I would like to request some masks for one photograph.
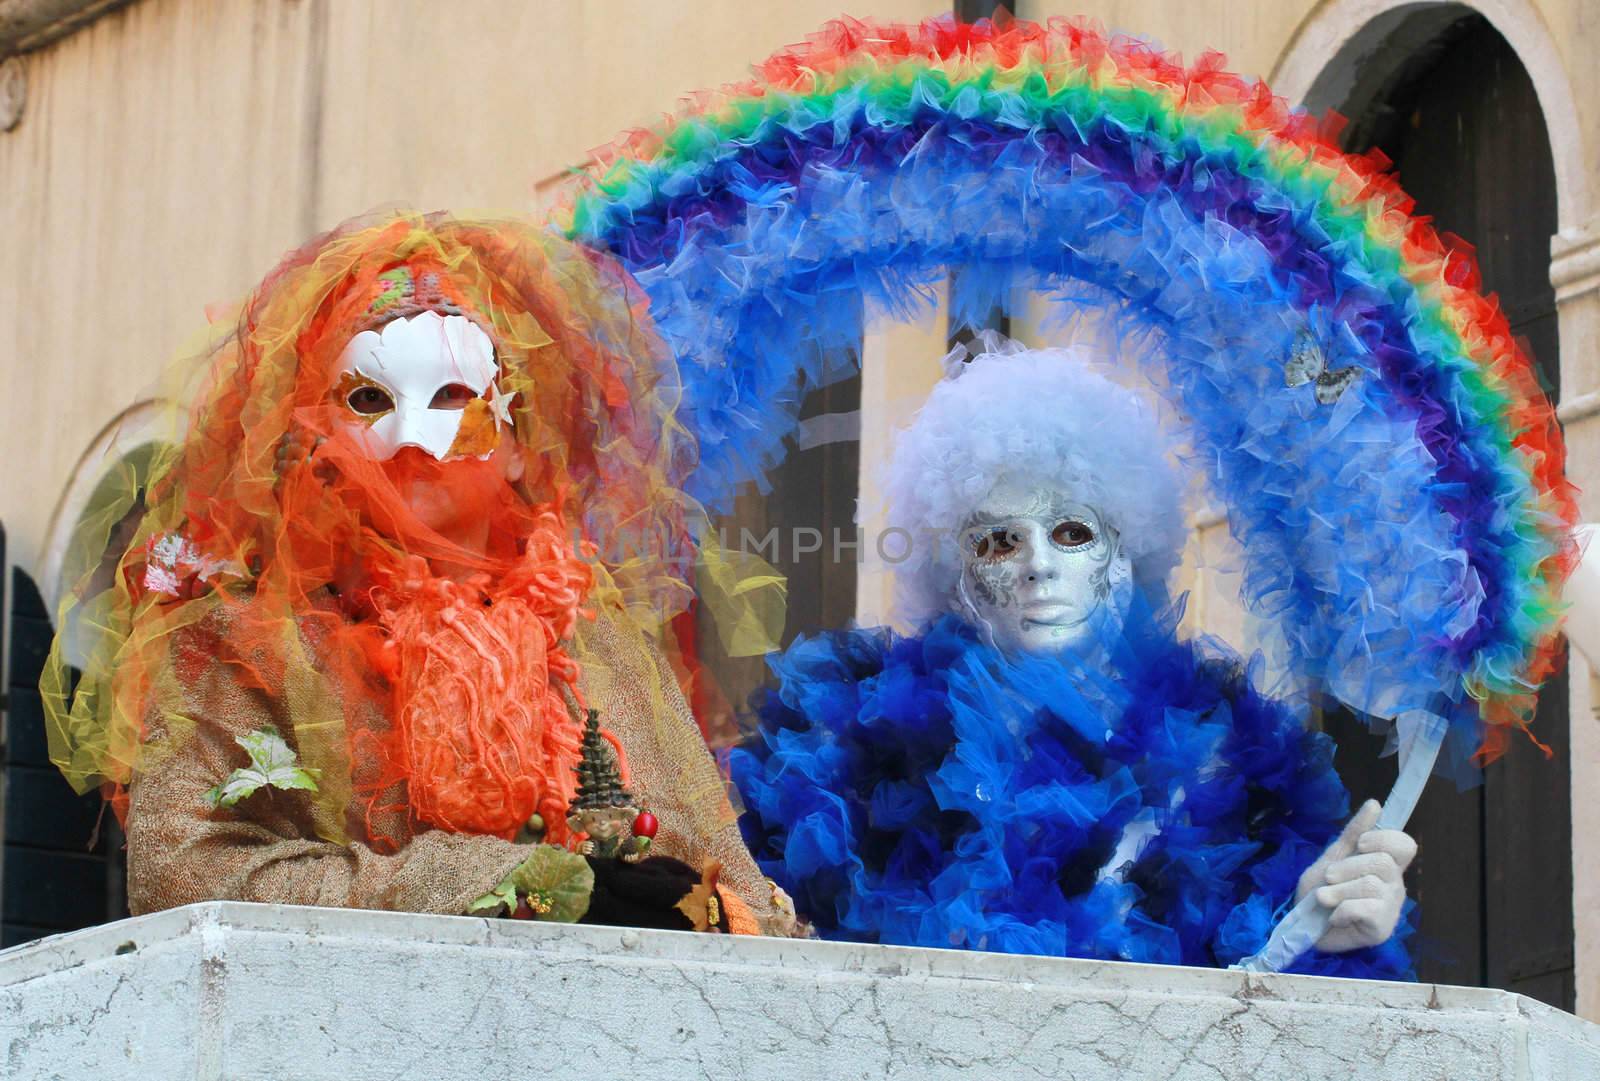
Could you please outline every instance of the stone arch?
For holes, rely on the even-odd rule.
[[[1593,213],[1593,187],[1574,94],[1560,49],[1532,0],[1321,0],[1300,23],[1268,79],[1275,92],[1318,112],[1376,92],[1385,72],[1381,47],[1387,42],[1397,58],[1405,56],[1409,45],[1421,45],[1461,15],[1475,12],[1485,17],[1515,50],[1532,79],[1550,136],[1555,165],[1561,232],[1577,232]]]
[[[43,597],[53,614],[73,580],[87,568],[73,566],[72,539],[79,526],[105,496],[106,485],[113,471],[126,463],[137,462],[149,457],[151,448],[162,439],[156,423],[165,411],[163,402],[144,399],[119,414],[98,433],[79,458],[49,520],[40,562],[38,584]]]

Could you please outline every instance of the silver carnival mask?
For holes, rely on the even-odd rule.
[[[963,563],[958,595],[963,615],[974,622],[997,648],[1010,652],[1050,653],[1091,647],[1120,628],[1132,589],[1132,567],[1116,533],[1095,508],[1073,500],[1064,492],[1007,476],[998,481],[963,524],[958,535]]]

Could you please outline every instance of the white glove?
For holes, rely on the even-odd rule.
[[[1333,910],[1328,930],[1315,946],[1324,952],[1339,953],[1381,944],[1391,936],[1398,922],[1406,893],[1402,875],[1417,853],[1417,843],[1402,830],[1373,830],[1382,806],[1371,799],[1362,806],[1337,839],[1299,879],[1297,901],[1315,889],[1317,902]]]

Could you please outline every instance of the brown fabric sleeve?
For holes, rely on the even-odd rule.
[[[146,769],[132,779],[127,825],[130,910],[137,914],[203,900],[217,899],[454,914],[495,886],[533,850],[492,837],[452,835],[439,831],[420,832],[395,854],[381,854],[361,842],[340,843],[328,839],[344,832],[305,792],[262,789],[228,810],[212,811],[204,801],[204,793],[249,759],[233,739],[272,723],[283,733],[291,732],[266,694],[241,686],[223,662],[216,661],[205,676],[182,692],[183,709],[175,718],[151,717],[147,738]]]

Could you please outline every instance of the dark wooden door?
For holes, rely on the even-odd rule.
[[[962,21],[970,23],[987,18],[993,18],[998,10],[1003,9],[1008,13],[1015,13],[1018,5],[1014,0],[961,0],[954,0],[953,7],[954,14]]]
[[[4,790],[3,844],[0,848],[0,949],[47,935],[89,926],[125,916],[125,857],[120,831],[96,794],[77,796],[49,760],[44,715],[38,689],[39,677],[54,634],[48,612],[33,581],[20,568],[12,572],[8,606],[0,599],[0,611],[8,615],[10,650],[6,695],[4,752],[0,759],[0,787]],[[0,532],[0,567],[4,564],[3,532]]]
[[[1387,91],[1346,130],[1347,150],[1379,149],[1395,163],[1403,187],[1438,227],[1475,244],[1486,290],[1497,293],[1513,330],[1531,351],[1552,397],[1559,391],[1559,344],[1554,290],[1549,281],[1550,239],[1557,227],[1555,178],[1547,132],[1531,80],[1510,46],[1483,18],[1473,15],[1459,20],[1391,80]],[[1574,1004],[1568,685],[1564,677],[1545,686],[1534,731],[1554,754],[1548,758],[1527,740],[1515,740],[1507,755],[1484,771],[1484,784],[1460,793],[1443,780],[1429,786],[1412,824],[1421,849],[1410,883],[1420,908],[1419,976],[1426,980],[1506,988],[1569,1010]],[[1380,746],[1353,718],[1331,717],[1327,726],[1340,743],[1339,766],[1355,798],[1382,797],[1395,775],[1394,759],[1377,760]]]
[[[805,393],[799,413],[802,428],[788,444],[786,459],[767,477],[771,489],[764,493],[751,486],[717,523],[727,546],[765,559],[787,579],[787,601],[781,645],[787,647],[799,635],[847,627],[856,615],[857,566],[863,554],[854,522],[860,471],[859,438],[861,383],[856,357],[840,358],[832,370],[853,372]],[[698,686],[693,706],[712,745],[723,746],[739,738],[748,722],[750,696],[770,681],[765,657],[730,657],[724,649],[709,612],[700,611],[696,636],[700,662],[712,678]]]

